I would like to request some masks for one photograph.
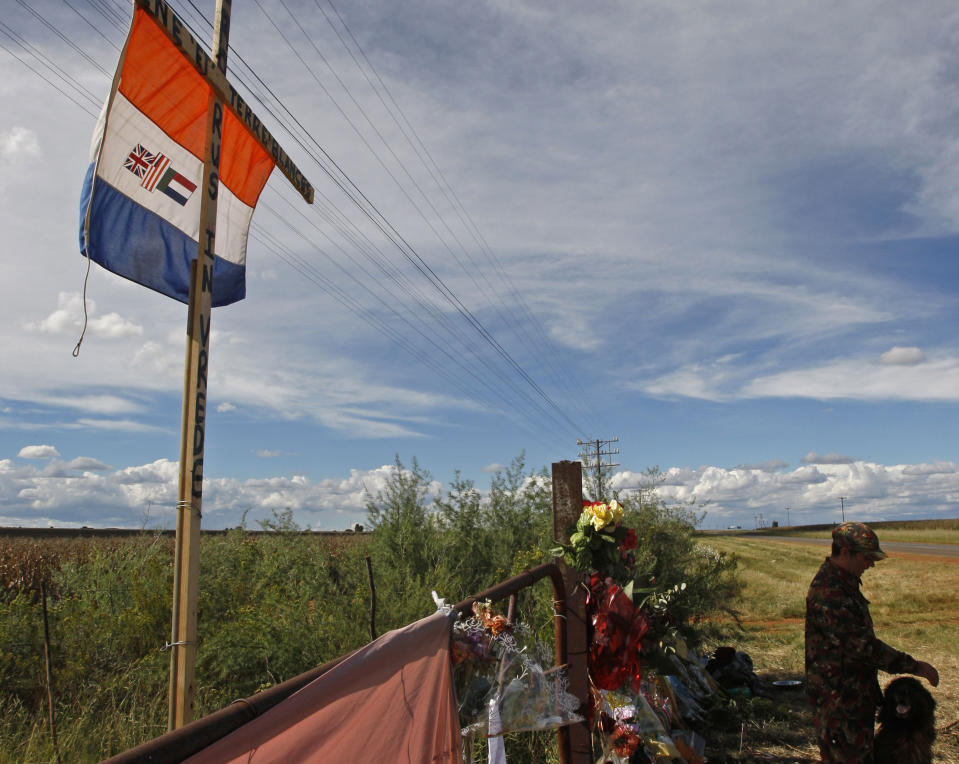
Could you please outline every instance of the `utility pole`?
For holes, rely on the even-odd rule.
[[[844,497],[841,496],[840,498],[841,504],[842,520],[843,524],[845,522],[844,513]]]
[[[790,524],[789,519],[789,515],[790,507],[788,506],[784,509],[786,509],[787,519],[787,527],[791,527]]]
[[[186,26],[167,5],[156,0],[135,0],[134,21],[141,12],[157,26],[173,49],[173,61],[165,65],[174,67],[176,86],[206,100],[205,131],[196,259],[192,259],[189,289],[177,503],[177,519],[174,554],[168,729],[177,729],[193,720],[195,667],[197,647],[197,611],[205,429],[214,261],[217,244],[217,203],[220,189],[221,151],[225,128],[245,130],[250,141],[248,151],[264,152],[276,165],[309,204],[314,200],[312,186],[226,79],[232,0],[216,0],[212,55],[188,32]],[[149,32],[140,32],[134,45],[155,45]],[[126,44],[130,45],[135,33],[148,27],[133,24]],[[170,103],[177,103],[178,92],[163,92]],[[123,72],[124,48],[118,72]]]
[[[596,439],[588,441],[577,439],[577,445],[585,447],[579,453],[580,458],[587,469],[591,467],[595,470],[595,500],[602,500],[605,495],[602,473],[603,467],[612,468],[621,465],[610,461],[604,461],[602,457],[609,457],[619,453],[618,449],[608,448],[611,444],[619,442],[619,437],[606,440]]]
[[[198,578],[200,556],[200,540],[208,360],[212,305],[212,282],[219,182],[219,163],[222,133],[223,102],[211,91],[208,97],[205,150],[200,211],[198,254],[191,264],[178,480],[177,519],[174,554],[174,582],[168,716],[168,730],[177,729],[193,720],[195,667],[197,647]],[[212,52],[219,72],[225,76],[232,0],[216,0]]]

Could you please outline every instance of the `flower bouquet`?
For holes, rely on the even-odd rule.
[[[460,720],[464,735],[481,734],[487,738],[514,732],[554,728],[583,720],[575,711],[579,704],[578,698],[568,693],[565,667],[543,668],[535,655],[543,651],[525,625],[512,623],[504,616],[493,613],[490,601],[473,603],[474,617],[454,623],[452,639],[453,672],[459,703]]]
[[[570,566],[585,571],[598,571],[623,584],[632,579],[632,572],[635,562],[632,550],[636,549],[637,541],[635,531],[622,525],[624,513],[622,505],[614,499],[607,502],[584,502],[582,511],[570,536],[569,544],[552,549],[554,556],[563,556]]]
[[[652,666],[663,663],[676,636],[674,620],[669,609],[672,600],[683,593],[685,583],[667,589],[655,586],[655,581],[637,581],[635,567],[636,531],[623,523],[625,512],[617,500],[605,501],[585,501],[575,526],[569,529],[569,542],[553,549],[554,555],[563,557],[570,566],[584,572],[583,586],[587,590],[586,609],[591,631],[588,664],[594,698],[591,719],[604,753],[610,761],[626,761],[640,745],[652,750],[664,745],[669,738],[658,724],[653,730],[644,716],[652,713],[640,690],[646,682],[644,675]],[[614,712],[609,703],[613,697],[619,698]]]

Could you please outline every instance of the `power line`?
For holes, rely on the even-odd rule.
[[[466,355],[453,354],[457,361],[453,366],[473,380],[468,386],[473,396],[499,407],[505,403],[501,393],[489,382],[493,377],[509,389],[515,398],[511,405],[526,417],[528,412],[534,414],[538,423],[558,427],[562,432],[571,427],[576,433],[582,431],[578,425],[488,328],[376,205],[364,193],[341,167],[315,140],[312,135],[242,58],[237,58],[288,117],[282,119],[267,104],[263,96],[255,95],[254,101],[264,106],[363,215],[392,245],[413,269],[419,281],[423,279],[449,311],[439,309],[400,269],[389,263],[387,259],[346,214],[327,198],[323,211],[311,213],[321,215],[338,231],[350,248],[355,249],[375,267],[376,271],[360,270],[370,286],[382,291],[386,298],[376,295],[372,289],[364,289],[379,305],[413,329],[413,334],[423,340],[433,353],[438,346],[447,351],[447,343],[423,320],[427,316],[444,332],[466,351]],[[488,302],[493,300],[477,279],[478,274],[505,307],[505,300],[476,263],[444,219],[443,224],[469,259],[469,265],[456,257],[449,245],[445,245]],[[76,80],[42,54],[35,52],[33,56],[64,82],[64,86],[75,91],[98,107],[101,102]],[[38,21],[53,32],[79,56],[106,76],[110,74],[52,23],[45,20],[24,0],[17,0]],[[521,320],[507,312],[501,314],[504,324],[516,334],[523,333],[529,339],[526,327],[530,325],[546,337],[520,298],[514,304],[523,305],[526,315]],[[1,46],[58,91],[93,117],[95,113],[86,108],[67,92],[6,46]],[[396,332],[389,331],[389,326],[380,320],[375,325],[379,331],[423,362],[424,352],[409,342],[397,342]],[[100,0],[91,1],[91,7],[111,24],[117,26],[116,10]],[[354,299],[344,302],[344,306],[361,316],[372,317],[376,315]],[[265,234],[260,228],[257,242],[277,253],[280,241]],[[118,47],[75,7],[65,0],[65,4],[114,48]],[[270,212],[309,244],[310,240],[299,228],[270,207]],[[439,212],[405,166],[404,172],[434,212]],[[294,260],[287,251],[285,261],[303,276],[306,260]],[[326,254],[327,259],[357,284],[362,280],[357,272],[349,273]],[[404,303],[411,301],[418,308],[405,313],[389,303],[398,301]],[[448,183],[439,183],[430,166],[420,157],[444,194],[453,192]],[[351,97],[379,137],[386,143],[382,135],[350,92]],[[311,283],[321,289],[318,270],[310,265]],[[463,221],[469,219],[463,204],[452,204]],[[526,348],[534,354],[542,351],[542,343],[530,342]],[[475,239],[482,236],[473,224],[465,226]],[[507,284],[508,279],[501,265],[496,261],[496,270]],[[195,13],[206,23],[210,23],[190,0]],[[16,33],[11,30],[4,35],[17,42]],[[329,294],[333,282],[327,279],[325,291]],[[354,256],[346,254],[355,267],[359,263]],[[456,386],[463,387],[463,379],[454,378]],[[316,245],[307,247],[307,251],[320,252]],[[393,149],[386,144],[391,154],[402,164]],[[425,146],[417,135],[417,140],[428,157]],[[435,235],[442,241],[438,231],[430,224]],[[351,38],[355,39],[344,21],[344,26]],[[254,88],[244,81],[248,90],[255,93]],[[521,297],[510,283],[513,295]],[[371,72],[382,82],[370,63]],[[338,246],[339,251],[346,253],[348,249]],[[548,351],[544,358],[552,361]],[[439,169],[429,157],[438,174]],[[387,89],[390,100],[396,103]],[[358,47],[366,61],[366,54]],[[413,128],[403,114],[404,121]],[[495,362],[490,364],[490,354]],[[317,54],[322,56],[314,44]]]
[[[459,218],[461,222],[509,290],[509,303],[518,307],[523,314],[519,320],[510,322],[514,330],[518,327],[526,342],[526,346],[543,361],[567,392],[569,398],[585,413],[587,397],[583,388],[575,383],[576,378],[563,370],[553,361],[559,354],[538,320],[534,318],[525,300],[515,287],[499,260],[422,140],[417,131],[368,57],[347,23],[331,0],[327,2],[381,88],[376,87],[324,10],[319,0],[313,1],[355,63],[386,110],[430,176]],[[509,313],[510,309],[502,295],[497,293],[503,308]],[[532,326],[538,336],[534,339],[530,336],[527,326]],[[484,272],[480,271],[485,282],[490,283]],[[386,94],[390,103],[383,98],[380,89]],[[410,137],[410,133],[415,139],[415,143]],[[464,252],[470,257],[464,246]]]
[[[52,31],[62,40],[88,62],[106,76],[111,77],[110,73],[78,46],[64,33],[46,19],[30,5],[24,0],[17,0],[17,2],[39,21],[39,22]]]
[[[2,48],[19,61],[57,91],[96,120],[97,113],[78,101],[35,67],[15,52],[2,43],[0,43],[0,48]],[[0,22],[5,29],[0,30],[6,36],[16,42],[18,42],[18,36],[7,31],[10,28]],[[55,65],[44,56],[39,59],[59,76],[64,79],[56,70]],[[92,98],[91,94],[83,88],[78,88],[81,94]],[[66,84],[71,84],[76,88],[77,86],[70,82]]]
[[[608,448],[613,444],[618,442],[620,438],[616,437],[611,439],[594,439],[586,441],[577,439],[577,445],[584,447],[580,452],[580,457],[587,469],[593,469],[594,473],[595,493],[595,499],[600,500],[606,496],[603,468],[612,468],[620,465],[604,458],[612,456],[619,453],[619,449]]]

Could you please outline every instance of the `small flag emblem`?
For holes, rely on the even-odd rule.
[[[155,160],[155,156],[145,149],[142,145],[138,144],[130,153],[123,166],[128,169],[134,174],[142,178],[145,176]]]
[[[170,159],[161,153],[152,153],[140,144],[131,150],[123,166],[141,179],[141,186],[151,193],[157,189],[179,204],[185,206],[190,196],[196,188],[196,184],[178,172],[170,166]]]

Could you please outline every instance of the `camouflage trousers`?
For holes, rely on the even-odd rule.
[[[814,710],[814,720],[821,759],[826,764],[873,764],[873,752],[875,717],[876,709],[871,704],[864,708],[850,708],[832,709],[822,706]]]

